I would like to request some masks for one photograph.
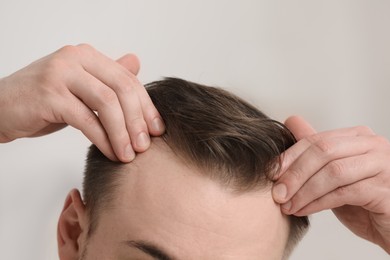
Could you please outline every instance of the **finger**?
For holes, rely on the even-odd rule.
[[[285,125],[291,132],[298,141],[302,139],[315,134],[316,132],[314,128],[303,118],[299,116],[291,116],[285,120]]]
[[[136,77],[119,64],[106,57],[89,46],[83,45],[79,47],[84,49],[84,56],[82,59],[83,66],[86,71],[96,77],[106,85],[115,91],[123,111],[126,125],[134,150],[138,152],[142,152],[148,148],[150,144],[149,131],[143,115],[142,107],[138,95],[138,89],[143,87]]]
[[[140,103],[142,107],[143,115],[148,127],[150,134],[154,136],[159,136],[163,134],[165,130],[165,125],[160,114],[154,105],[149,95],[144,87],[143,86],[139,88],[137,88],[138,97],[140,101]]]
[[[368,135],[375,135],[373,131],[369,128],[364,126],[360,126],[356,127],[346,128],[341,129],[326,131],[310,136],[299,141],[287,150],[281,155],[282,159],[282,163],[281,168],[277,175],[273,178],[276,180],[283,176],[286,171],[297,158],[305,151],[311,146],[323,141],[323,140],[342,137]]]
[[[123,112],[118,99],[114,91],[91,75],[83,71],[82,71],[69,86],[69,90],[77,97],[83,101],[89,108],[98,112],[98,117],[107,134],[115,153],[120,160],[124,162],[128,162],[134,159],[135,155],[130,142],[130,138],[127,130],[124,117]]]
[[[273,189],[275,200],[280,203],[285,203],[303,186],[305,182],[315,174],[323,167],[332,161],[343,158],[360,155],[366,153],[372,146],[372,142],[368,142],[365,137],[353,137],[339,137],[335,138],[321,139],[311,145],[304,151],[299,156],[290,166],[286,172],[279,179]],[[280,192],[282,186],[284,194]]]
[[[110,142],[106,133],[98,118],[93,111],[89,109],[86,105],[77,98],[70,93],[65,98],[63,102],[55,101],[57,102],[54,107],[58,107],[62,118],[61,121],[66,123],[80,130],[91,142],[95,144],[104,155],[111,160],[116,161],[118,160],[111,146]]]
[[[138,94],[142,108],[143,114],[149,130],[150,134],[155,135],[153,136],[158,136],[164,133],[165,129],[165,125],[164,124],[161,116],[155,107],[146,90],[143,86],[142,88],[137,88]],[[134,75],[138,74],[139,69],[140,65],[139,59],[133,54],[127,54],[121,58],[116,61],[129,70]]]
[[[143,115],[147,124],[150,134],[155,135],[153,136],[158,136],[163,134],[165,130],[165,126],[161,116],[153,104],[153,103],[145,88],[141,87],[136,89],[139,97],[141,106],[142,106]],[[133,54],[128,54],[117,60],[118,64],[119,63],[127,69],[134,75],[138,74],[138,72],[140,67],[140,63],[138,57]]]
[[[286,213],[294,214],[315,200],[335,190],[340,187],[349,185],[364,179],[376,176],[380,173],[383,166],[381,161],[388,161],[384,157],[382,153],[367,153],[362,155],[351,157],[349,157],[333,161],[329,163],[318,172],[311,177],[287,203],[282,205],[282,209]]]
[[[137,80],[133,81],[131,90],[127,93],[126,98],[120,94],[118,96],[121,103],[122,108],[124,112],[126,126],[131,137],[132,145],[134,149],[138,152],[143,152],[149,147],[150,143],[149,131],[145,120],[142,108],[142,104],[139,98],[137,88],[139,88]]]
[[[126,54],[117,60],[117,62],[125,68],[131,73],[135,75],[137,75],[140,69],[140,62],[137,56],[133,54]]]
[[[390,203],[386,200],[389,196],[389,191],[388,186],[384,185],[382,179],[377,177],[374,177],[365,179],[347,186],[340,187],[320,198],[312,202],[293,215],[302,216],[319,212],[323,210],[337,208],[346,205],[359,206],[375,213],[383,213],[387,204]]]

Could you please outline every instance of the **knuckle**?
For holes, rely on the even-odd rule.
[[[128,129],[131,129],[131,132],[138,132],[143,130],[146,128],[146,124],[142,115],[137,115],[137,116],[126,121],[126,125]]]
[[[85,43],[80,43],[82,44],[79,44],[75,47],[83,51],[91,51],[95,49],[89,44]]]
[[[129,72],[125,69],[123,69],[126,74],[127,78],[129,83],[133,85],[139,85],[141,84],[136,76]]]
[[[343,175],[344,170],[345,168],[342,162],[340,161],[332,161],[326,166],[328,173],[329,177],[333,179],[341,179]]]
[[[144,112],[147,118],[147,120],[152,120],[157,117],[161,117],[159,113],[156,108],[152,102],[146,101],[148,102],[144,103]]]
[[[291,176],[290,179],[291,177],[294,181],[299,183],[302,180],[303,176],[302,171],[298,169],[294,168],[290,168],[289,171],[289,176]]]
[[[135,85],[130,83],[131,84],[127,83],[122,83],[124,84],[120,84],[118,90],[123,94],[130,94],[135,92],[136,91],[136,87]]]
[[[118,102],[118,100],[117,96],[115,92],[108,88],[103,88],[105,89],[101,90],[99,98],[100,105],[112,105]]]
[[[375,134],[373,130],[370,127],[366,126],[357,126],[353,128],[357,131],[357,133],[369,135]]]
[[[322,139],[319,139],[313,144],[315,149],[322,155],[330,155],[332,154],[334,149],[332,143],[330,141],[320,138]]]
[[[62,104],[64,107],[64,111],[63,115],[68,115],[65,117],[72,117],[73,121],[77,122],[77,123],[76,127],[83,131],[83,129],[90,129],[98,124],[100,124],[100,122],[96,114],[84,106],[82,102],[74,102],[68,105]],[[60,119],[64,122],[66,122],[65,118]]]
[[[313,136],[309,136],[305,138],[309,143],[314,144],[320,140],[321,139],[320,136],[316,135],[311,135]]]
[[[98,124],[98,120],[97,116],[93,113],[89,113],[84,117],[84,121],[85,125],[89,126],[93,126],[97,124]]]
[[[70,45],[65,45],[65,46],[59,49],[56,53],[58,56],[73,56],[78,55],[78,50],[76,46]]]
[[[128,124],[132,125],[137,124],[138,124],[143,121],[143,117],[140,115],[138,115],[134,117],[129,120],[128,119]]]
[[[55,54],[56,56],[65,57],[78,57],[83,53],[85,53],[92,52],[94,49],[91,45],[84,43],[73,46],[75,45],[66,45],[58,50]]]
[[[124,94],[127,94],[135,92],[140,83],[139,82],[137,78],[133,75],[121,74],[123,76],[119,77],[118,83],[119,81],[118,87],[118,91]]]
[[[350,186],[342,186],[338,188],[335,191],[336,195],[339,197],[345,197],[350,191],[351,193],[351,189]]]
[[[63,58],[56,56],[53,57],[47,61],[46,65],[45,69],[46,68],[45,74],[51,74],[61,72],[63,73],[66,68],[67,70],[69,66],[67,64],[66,60],[63,59]]]

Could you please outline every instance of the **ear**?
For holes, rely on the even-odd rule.
[[[127,54],[117,60],[118,63],[120,64],[133,74],[136,75],[137,75],[140,69],[140,62],[137,56],[133,54]]]
[[[57,229],[57,237],[59,257],[62,260],[75,260],[80,259],[82,253],[81,251],[85,243],[86,235],[88,231],[88,225],[86,212],[84,203],[82,201],[80,194],[78,190],[74,189],[68,195],[65,201],[64,207],[60,216]]]
[[[306,137],[316,134],[316,131],[306,120],[299,116],[291,116],[285,120],[285,125],[292,133],[297,140],[298,141]]]

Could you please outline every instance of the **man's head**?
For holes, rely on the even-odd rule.
[[[85,173],[83,201],[77,191],[72,191],[68,197],[59,223],[59,250],[61,259],[167,259],[158,251],[163,251],[177,259],[278,259],[288,255],[308,227],[308,219],[283,215],[271,196],[272,178],[278,171],[280,164],[280,154],[295,142],[290,132],[281,124],[269,118],[248,103],[221,89],[204,86],[178,79],[169,78],[148,85],[147,90],[166,124],[166,133],[161,137],[153,138],[151,148],[136,157],[132,163],[124,164],[109,161],[93,145],[89,151]]]

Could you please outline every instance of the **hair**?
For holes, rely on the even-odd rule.
[[[176,78],[167,78],[146,85],[147,91],[165,123],[166,130],[162,137],[175,154],[194,166],[202,170],[201,172],[224,186],[230,187],[237,192],[244,192],[268,187],[272,187],[273,178],[281,168],[281,153],[296,142],[295,138],[283,124],[271,119],[259,110],[240,98],[220,88],[206,86]],[[100,210],[108,206],[115,194],[116,187],[120,185],[120,175],[116,174],[124,164],[110,161],[93,144],[88,153],[83,186],[83,196],[90,219],[89,235],[96,227]],[[289,254],[293,248],[303,236],[309,225],[308,217],[288,216],[290,223],[290,231],[285,254]]]

